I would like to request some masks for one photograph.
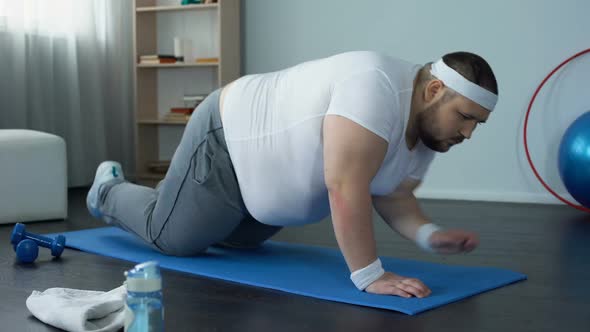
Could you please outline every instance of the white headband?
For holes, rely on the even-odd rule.
[[[498,96],[495,94],[466,79],[456,71],[445,64],[442,59],[440,59],[431,65],[431,74],[443,81],[445,85],[467,98],[475,102],[491,112],[494,108],[497,102]]]

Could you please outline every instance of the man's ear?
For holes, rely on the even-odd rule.
[[[442,81],[437,79],[434,79],[427,82],[424,91],[423,96],[425,104],[426,103],[430,103],[438,94],[443,92],[442,90],[444,89],[444,85]]]

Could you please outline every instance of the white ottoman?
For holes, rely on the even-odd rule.
[[[5,129],[0,131],[0,223],[9,223],[55,219],[65,219],[67,215],[67,176],[66,145],[64,139],[51,134],[29,130],[21,130]]]

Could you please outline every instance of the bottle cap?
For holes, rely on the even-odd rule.
[[[152,292],[161,290],[162,286],[159,263],[155,261],[149,261],[137,265],[132,269],[128,271],[125,271],[127,291],[135,292]]]

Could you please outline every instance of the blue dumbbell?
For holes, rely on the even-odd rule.
[[[63,235],[59,235],[54,239],[26,232],[25,229],[25,225],[21,223],[17,223],[14,228],[11,235],[11,243],[17,247],[18,250],[18,245],[22,240],[29,239],[35,242],[39,246],[45,247],[51,249],[51,255],[55,257],[60,257],[65,247],[65,238]]]
[[[18,243],[15,249],[17,258],[19,262],[26,263],[33,263],[38,256],[38,250],[39,252],[38,246],[36,242],[30,239],[24,239]]]

